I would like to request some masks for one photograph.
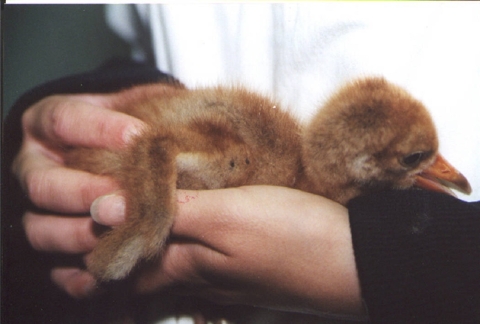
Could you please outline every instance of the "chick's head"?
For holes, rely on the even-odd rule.
[[[438,141],[434,123],[426,108],[403,89],[386,81],[382,78],[366,78],[349,83],[333,95],[319,111],[305,131],[304,159],[312,162],[313,167],[307,169],[312,173],[326,173],[347,185],[354,185],[361,188],[408,188],[414,184],[416,175],[433,163],[438,150]]]

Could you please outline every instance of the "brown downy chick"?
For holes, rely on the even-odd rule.
[[[369,78],[349,84],[338,91],[317,114],[303,132],[295,119],[269,99],[239,88],[219,88],[188,90],[180,86],[152,85],[125,91],[117,104],[121,111],[144,120],[151,127],[125,150],[115,152],[93,149],[75,149],[66,156],[67,165],[92,172],[113,176],[126,191],[127,207],[127,221],[104,235],[92,254],[87,268],[101,281],[125,278],[138,262],[158,256],[168,235],[175,213],[175,189],[208,189],[260,184],[287,186],[323,195],[344,204],[356,195],[384,188],[408,188],[416,182],[419,174],[437,159],[438,144],[434,126],[425,108],[403,90],[379,78]],[[460,174],[450,181],[468,190],[468,183]]]
[[[416,184],[432,190],[443,191],[448,190],[438,183],[440,179],[450,185],[467,193],[471,191],[468,181],[442,158],[438,153],[438,140],[434,124],[426,108],[403,89],[386,81],[382,78],[366,78],[347,84],[330,98],[304,130],[302,159],[304,167],[304,173],[298,184],[298,188],[324,196],[344,204],[356,196],[377,190],[392,188],[399,189],[406,189]]]

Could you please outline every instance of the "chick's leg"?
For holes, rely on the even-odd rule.
[[[83,150],[70,154],[69,165],[86,170],[110,174],[115,178],[126,193],[126,204],[127,218],[124,223],[104,233],[88,260],[87,267],[99,281],[106,281],[123,279],[131,272],[140,261],[151,259],[159,255],[170,230],[175,212],[176,169],[175,164],[176,146],[168,137],[157,135],[142,135],[125,151],[116,153],[100,150]]]

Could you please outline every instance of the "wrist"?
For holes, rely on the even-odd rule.
[[[316,231],[309,241],[313,245],[315,241],[318,247],[312,249],[311,263],[305,271],[306,277],[297,281],[305,285],[299,295],[306,308],[300,311],[319,314],[331,313],[340,314],[347,314],[356,316],[365,314],[362,302],[361,291],[355,261],[347,209],[335,203],[328,201],[329,207],[327,212],[322,212],[322,220],[317,227],[312,227],[312,231]],[[323,208],[326,202],[322,202]]]

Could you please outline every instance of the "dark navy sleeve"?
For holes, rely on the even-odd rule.
[[[354,199],[348,204],[354,252],[363,296],[372,323],[480,323],[480,203],[468,203],[447,195],[418,190],[388,191],[369,196]]]

